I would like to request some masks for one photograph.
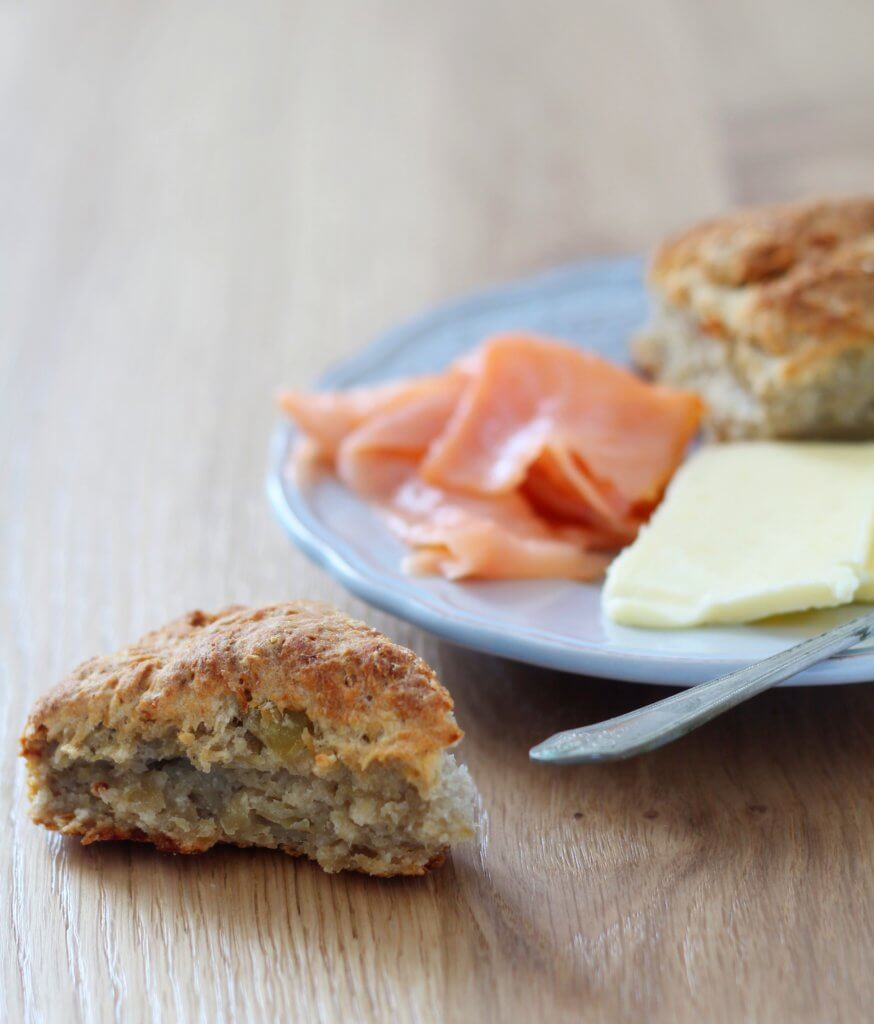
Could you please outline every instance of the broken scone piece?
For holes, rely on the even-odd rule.
[[[22,736],[34,822],[89,843],[107,838],[146,841],[165,851],[196,854],[218,843],[275,848],[314,859],[328,872],[350,869],[380,876],[419,875],[442,862],[451,843],[473,836],[475,789],[467,771],[448,750],[463,736],[454,719],[452,698],[421,659],[371,628],[319,603],[300,602],[253,609],[234,607],[213,615],[195,611],[115,654],[89,660],[36,704]]]

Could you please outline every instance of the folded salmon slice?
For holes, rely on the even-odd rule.
[[[579,466],[572,454],[565,449],[549,447],[530,466],[520,489],[537,512],[550,520],[577,524],[588,529],[596,543],[603,547],[617,549],[631,542],[635,538],[644,519],[641,515],[629,510],[626,503],[595,483]]]
[[[391,399],[342,439],[337,449],[336,464],[338,475],[352,490],[373,500],[387,500],[398,486],[414,473],[433,442],[445,428],[468,382],[462,374],[448,373],[444,376],[421,379],[398,391]]]
[[[494,339],[441,374],[368,389],[316,394],[285,393],[279,401],[284,411],[298,422],[309,442],[352,490],[383,507],[392,528],[414,551],[404,564],[408,571],[438,573],[451,578],[493,579],[555,577],[592,580],[601,574],[612,551],[632,540],[660,496],[698,424],[700,409],[696,397],[653,387],[597,357],[558,343],[526,336],[509,336]]]
[[[287,391],[280,394],[278,401],[282,411],[297,423],[306,436],[315,444],[322,455],[329,458],[335,457],[343,439],[373,415],[388,407],[415,385],[404,382],[379,386],[369,389],[353,389],[343,392],[322,392],[308,393]]]
[[[415,552],[404,561],[405,570],[417,574],[441,574],[450,579],[524,579],[551,577],[587,580],[595,579],[603,573],[611,558],[604,551],[592,551],[593,535],[578,527],[553,528],[537,515],[520,494],[510,494],[492,498],[478,498],[429,486],[414,475],[394,493],[388,507],[390,524],[399,537],[412,546]]]
[[[537,471],[539,490],[546,507],[554,503],[567,516],[614,526],[621,535],[633,534],[658,501],[698,426],[702,408],[696,395],[653,386],[596,355],[549,340],[528,336],[500,336],[484,345],[477,370],[443,433],[436,439],[419,470],[427,482],[480,495],[505,494],[524,486],[533,468]]]

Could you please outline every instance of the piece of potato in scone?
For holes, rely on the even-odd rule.
[[[218,843],[275,848],[314,859],[328,872],[350,869],[381,876],[417,875],[442,862],[451,843],[473,836],[475,790],[470,776],[449,751],[463,736],[453,717],[451,697],[422,659],[371,628],[319,603],[299,602],[253,609],[233,607],[214,615],[194,611],[115,654],[88,660],[35,705],[22,736],[22,753],[27,762],[33,821],[88,843],[109,838],[146,841],[165,851],[196,854]]]
[[[659,381],[699,391],[707,406],[705,426],[716,438],[874,439],[874,195],[750,208],[699,225],[659,247],[650,266],[649,281],[657,303],[653,322],[632,342],[636,365]]]

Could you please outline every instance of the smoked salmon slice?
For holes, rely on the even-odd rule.
[[[367,389],[330,393],[285,393],[279,398],[283,411],[297,422],[310,445],[350,489],[382,507],[393,530],[413,549],[404,566],[409,571],[441,574],[452,579],[562,578],[593,579],[601,575],[612,553],[632,540],[659,500],[698,425],[702,409],[696,396],[648,384],[598,356],[555,341],[524,335],[495,337],[442,373]]]
[[[625,516],[635,510],[646,516],[657,503],[698,426],[701,413],[700,400],[694,395],[653,386],[597,355],[549,340],[528,336],[507,336],[493,339],[484,346],[477,371],[443,434],[435,442],[420,469],[425,481],[481,495],[507,493],[523,485],[531,468],[546,454],[552,462],[552,476],[564,477],[568,492],[579,493],[579,514],[586,518],[597,510],[598,516]]]
[[[405,561],[404,568],[413,574],[441,574],[450,579],[516,579],[554,577],[586,580],[600,577],[611,558],[605,551],[592,551],[593,537],[581,528],[555,528],[539,517],[521,495],[515,493],[493,498],[479,498],[430,486],[414,475],[394,493],[389,504],[389,522],[396,533],[415,550]]]
[[[287,391],[280,394],[279,405],[282,411],[296,422],[303,432],[316,443],[324,456],[334,458],[342,441],[358,428],[376,416],[384,414],[394,408],[408,406],[420,396],[427,397],[435,386],[439,388],[444,380],[455,376],[454,370],[444,375],[423,377],[412,380],[380,385],[370,389],[352,389],[340,392],[318,392],[310,393]]]
[[[465,378],[457,374],[449,374],[419,382],[397,396],[345,437],[339,445],[336,461],[338,475],[350,488],[363,495],[377,500],[389,498],[394,490],[414,472],[434,441],[445,428],[467,383]]]

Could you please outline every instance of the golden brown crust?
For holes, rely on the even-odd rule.
[[[776,356],[790,356],[795,371],[851,348],[874,344],[874,195],[853,198],[829,199],[745,209],[696,226],[661,246],[653,259],[649,278],[669,304],[692,312],[704,330],[727,340],[743,339]]]
[[[40,757],[47,740],[74,735],[81,737],[100,725],[135,739],[146,729],[166,727],[184,739],[226,712],[229,701],[241,712],[264,707],[305,713],[318,726],[332,733],[330,753],[316,751],[316,759],[335,757],[355,771],[373,762],[393,760],[411,777],[427,782],[442,751],[463,736],[453,717],[451,697],[422,659],[363,623],[352,620],[325,604],[298,602],[257,608],[232,607],[215,614],[194,611],[114,654],[94,658],[79,667],[34,706],[21,741],[24,756]]]

